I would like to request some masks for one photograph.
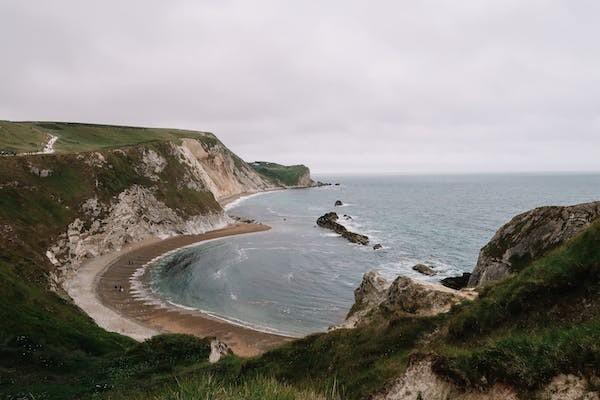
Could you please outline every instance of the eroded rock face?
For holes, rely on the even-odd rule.
[[[347,328],[352,328],[369,323],[381,310],[385,310],[386,315],[392,314],[410,316],[430,316],[449,311],[452,305],[462,301],[475,298],[477,294],[473,290],[463,291],[457,291],[439,285],[415,281],[409,278],[400,276],[391,283],[384,278],[376,271],[370,271],[365,273],[360,285],[354,292],[355,302],[343,323],[330,329]]]
[[[381,304],[382,307],[391,312],[411,314],[421,316],[430,316],[446,312],[450,310],[451,306],[468,297],[460,292],[438,285],[430,284],[422,282],[418,282],[409,278],[400,276],[394,280],[388,289],[386,294],[386,298]]]
[[[46,255],[53,264],[59,267],[53,278],[60,282],[76,269],[84,260],[114,251],[119,251],[124,245],[144,240],[153,237],[160,237],[164,238],[180,234],[199,234],[207,231],[224,227],[231,222],[230,218],[221,213],[190,216],[182,216],[157,199],[151,189],[135,185],[119,194],[111,204],[102,204],[95,198],[87,199],[81,207],[87,221],[77,218],[68,227],[66,233],[61,236],[55,245],[48,249]]]
[[[351,242],[363,245],[367,245],[369,243],[369,239],[367,236],[359,234],[349,231],[341,224],[337,223],[338,217],[337,213],[333,212],[330,212],[322,216],[317,219],[317,225],[318,225],[324,228],[329,229],[339,234],[343,237]]]
[[[210,364],[218,362],[222,358],[233,353],[227,344],[217,339],[213,339],[210,344],[211,348],[211,352],[209,356],[209,360]]]
[[[406,371],[388,388],[371,398],[374,400],[449,400],[516,400],[520,398],[516,390],[509,386],[501,384],[495,384],[483,390],[475,389],[463,389],[448,381],[441,378],[433,371],[431,358],[425,358],[420,360],[413,360]],[[558,375],[550,383],[533,395],[532,399],[547,400],[600,400],[600,394],[592,388],[589,380],[571,375]]]
[[[381,304],[385,299],[387,290],[391,284],[376,271],[370,271],[365,273],[359,287],[354,292],[355,302],[353,309],[355,312],[361,310]]]
[[[600,202],[594,202],[565,207],[554,206],[537,208],[517,216],[499,229],[488,244],[481,249],[477,264],[469,280],[469,287],[479,286],[505,278],[529,262],[545,254],[581,232],[600,217]]]
[[[173,144],[172,151],[182,164],[187,165],[188,171],[184,185],[188,188],[197,190],[199,185],[211,191],[216,199],[220,200],[243,193],[253,193],[277,187],[260,176],[249,166],[238,158],[221,144],[217,143],[210,147],[202,144],[199,140],[186,138],[181,140],[181,145]]]

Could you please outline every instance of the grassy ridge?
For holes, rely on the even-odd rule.
[[[171,141],[176,142],[183,138],[198,138],[209,143],[220,143],[216,137],[210,133],[195,131],[171,129],[134,127],[62,122],[18,122],[0,121],[0,150],[7,150],[19,153],[41,151],[50,134],[59,138],[54,147],[57,153],[67,153],[93,151],[123,147],[159,141]]]
[[[266,162],[254,162],[249,165],[258,173],[277,185],[290,186],[299,186],[301,178],[309,173],[309,169],[303,165],[286,166],[274,163]]]
[[[36,152],[42,150],[49,137],[45,130],[39,128],[32,124],[23,124],[6,121],[0,121],[0,151],[9,151],[18,153],[31,152]]]

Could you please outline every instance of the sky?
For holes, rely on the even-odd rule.
[[[600,171],[600,2],[596,0],[359,1],[213,0],[46,1],[0,0],[0,119],[73,121],[204,130],[214,132],[227,146],[247,161],[266,160],[289,164],[304,163],[317,173],[456,173],[574,171]]]

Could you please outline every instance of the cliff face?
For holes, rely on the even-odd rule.
[[[592,222],[600,217],[600,202],[595,202],[563,207],[541,207],[518,215],[499,229],[487,245],[481,249],[477,263],[469,281],[469,287],[479,286],[503,279],[522,268],[523,266],[572,238],[589,226]]]
[[[361,284],[354,292],[355,302],[343,323],[333,328],[353,328],[367,325],[382,316],[387,320],[400,317],[419,317],[432,316],[443,313],[448,312],[452,306],[466,300],[471,300],[476,297],[476,293],[468,290],[457,291],[440,285],[422,282],[401,276],[397,277],[393,282],[389,282],[375,271],[370,271],[364,274]]]
[[[205,144],[193,139],[183,138],[181,145],[174,145],[174,150],[177,154],[180,161],[188,167],[189,183],[192,187],[198,182],[202,182],[202,186],[207,189],[219,200],[245,193],[251,193],[275,188],[280,186],[259,175],[246,163],[230,151],[220,142]]]

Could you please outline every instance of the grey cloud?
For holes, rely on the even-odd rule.
[[[0,3],[0,44],[3,54],[0,70],[0,118],[19,120],[65,120],[175,127],[212,131],[244,158],[308,164],[316,171],[454,172],[600,170],[600,49],[597,44],[600,3],[593,1],[421,1],[334,1],[312,2],[286,1],[106,1],[100,2],[6,0]]]

